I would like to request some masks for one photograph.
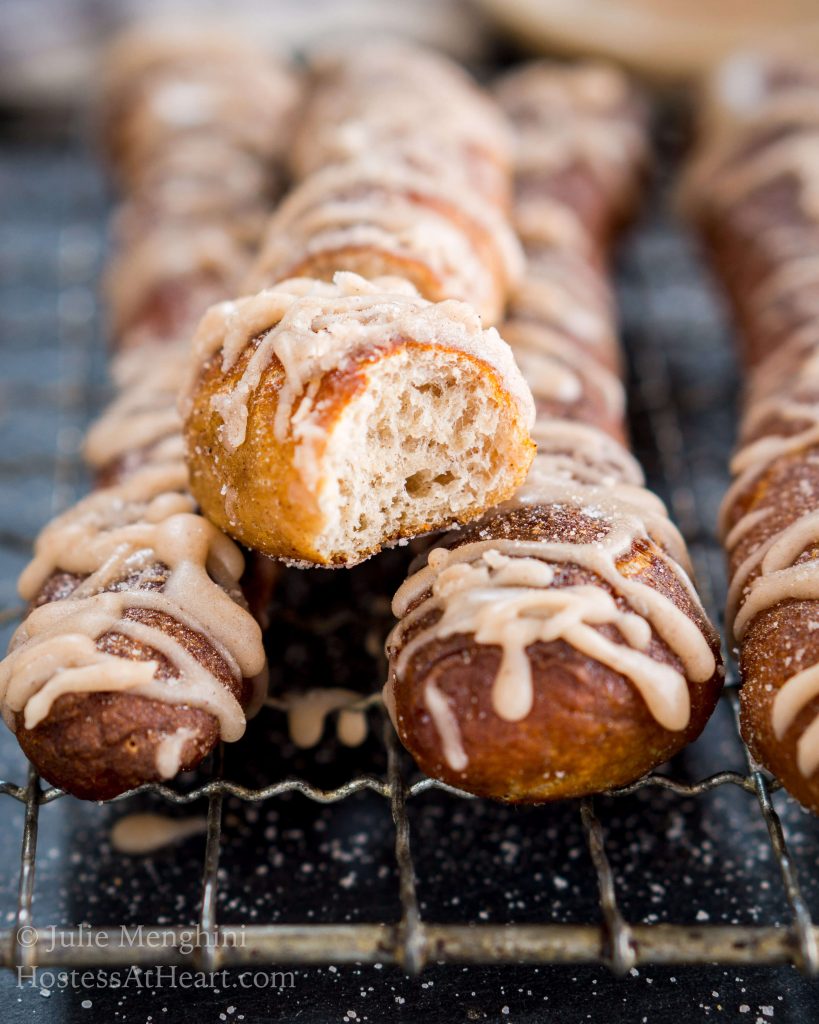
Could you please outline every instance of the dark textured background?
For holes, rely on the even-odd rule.
[[[87,486],[77,456],[83,428],[105,397],[106,361],[96,290],[104,243],[105,188],[91,153],[70,140],[19,143],[7,132],[0,157],[0,608],[15,606],[15,581],[38,527]],[[388,967],[326,967],[298,971],[293,988],[277,992],[139,990],[42,991],[17,985],[11,973],[0,974],[1,1021],[342,1021],[645,1021],[805,1022],[819,1019],[819,990],[791,968],[642,968],[617,980],[603,967],[561,968],[431,966],[416,980]],[[722,595],[721,560],[701,522],[713,525],[734,428],[735,369],[727,336],[689,247],[664,214],[655,213],[630,241],[620,262],[626,343],[644,373],[653,361],[660,375],[632,388],[634,434],[652,483],[662,491],[660,460],[645,409],[652,402],[681,408],[685,463],[696,504],[684,486],[668,492],[693,544],[702,581],[713,573],[716,598]],[[631,922],[786,923],[789,910],[754,797],[731,786],[694,800],[655,790],[598,801],[624,915]],[[256,806],[227,801],[220,877],[219,921],[229,923],[396,920],[399,912],[388,805],[373,793],[321,808],[293,795]],[[412,840],[423,916],[436,921],[597,922],[595,881],[574,804],[517,810],[430,793],[410,801]],[[204,839],[199,835],[150,858],[127,858],[112,852],[110,823],[136,807],[165,810],[154,797],[99,807],[66,798],[42,808],[34,908],[35,924],[193,923],[196,919]],[[401,570],[400,555],[345,573],[289,574],[274,640],[276,685],[308,681],[373,688],[378,682],[374,661],[360,650],[374,594],[388,594]],[[258,785],[295,771],[324,784],[336,784],[359,770],[383,771],[383,755],[375,739],[356,752],[338,752],[330,738],[312,754],[295,756],[282,735],[280,715],[270,709],[252,725],[247,739],[228,753],[227,775]],[[745,769],[729,706],[724,705],[701,740],[670,767],[674,775],[692,780],[724,768]],[[779,794],[776,798],[811,910],[819,916],[819,823]],[[16,897],[22,805],[0,797],[0,916],[12,923]],[[23,784],[26,767],[11,735],[0,731],[0,776]],[[315,643],[306,619],[330,621],[321,643]],[[672,391],[664,394],[666,363]]]

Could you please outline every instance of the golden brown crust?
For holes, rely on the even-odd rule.
[[[219,357],[211,358],[201,369],[192,411],[185,424],[191,487],[203,511],[212,522],[246,546],[267,556],[325,565],[350,564],[376,552],[379,548],[353,554],[340,552],[335,562],[316,546],[315,539],[322,521],[313,496],[294,468],[292,439],[278,440],[273,423],[284,375],[282,365],[275,356],[248,399],[246,442],[230,452],[219,442],[222,419],[212,408],[213,397],[232,393],[260,339],[245,350],[232,369],[223,373]],[[446,346],[429,346],[410,341],[392,340],[383,345],[360,350],[347,359],[344,366],[326,373],[317,385],[314,407],[321,410],[316,429],[326,448],[334,428],[355,397],[366,389],[370,367],[400,355],[404,349],[446,353]],[[487,493],[480,504],[451,521],[464,522],[478,517],[486,510],[504,499],[524,479],[533,448],[522,428],[518,443],[508,454],[510,459],[519,458],[518,470],[511,485],[501,493]],[[512,410],[514,401],[490,366],[459,352],[459,358],[474,365],[487,386],[492,387],[494,401],[505,410]],[[396,534],[382,539],[382,546],[440,528],[448,523],[407,520]],[[227,510],[224,494],[232,495]]]
[[[179,761],[179,771],[192,770],[213,750],[219,738],[218,722],[211,715],[199,709],[168,704],[129,694],[94,693],[79,695],[69,694],[58,698],[46,720],[33,729],[25,729],[18,716],[15,722],[15,733],[24,753],[48,782],[81,799],[107,800],[146,783],[165,781],[157,769],[157,752],[161,743],[182,728],[191,734],[184,742]]]
[[[233,452],[224,451],[220,439],[221,418],[211,407],[213,397],[234,390],[254,350],[251,345],[229,372],[223,373],[219,356],[212,358],[201,368],[193,410],[185,423],[191,488],[206,516],[218,526],[255,551],[295,558],[311,550],[308,538],[319,528],[318,512],[302,489],[292,467],[293,441],[279,442],[273,431],[273,417],[284,378],[282,364],[275,358],[262,375],[258,386],[248,399],[247,440]],[[336,404],[349,400],[364,380],[352,373],[347,382],[328,380],[322,384],[327,398],[332,397]],[[234,493],[231,520],[226,512],[223,487]],[[293,538],[286,533],[287,528],[296,532]]]
[[[532,645],[527,651],[531,661],[535,691],[534,707],[523,722],[511,723],[497,718],[488,697],[501,657],[495,649],[470,643],[466,637],[452,637],[437,651],[428,653],[437,661],[419,662],[396,689],[397,723],[400,738],[425,773],[477,795],[515,803],[537,803],[592,794],[627,785],[675,755],[701,733],[716,704],[722,679],[715,677],[694,692],[689,727],[674,733],[659,726],[630,682],[562,641]],[[462,742],[469,759],[468,775],[454,771],[441,756],[441,743],[423,699],[418,680],[434,683],[458,711]],[[659,648],[651,646],[650,655],[663,662]]]
[[[441,301],[450,297],[440,276],[436,274],[428,263],[393,252],[374,250],[372,246],[346,246],[332,249],[321,249],[293,262],[270,276],[270,283],[286,278],[297,277],[308,277],[331,282],[339,269],[350,271],[368,279],[384,276],[401,278],[412,283],[419,293],[431,301]]]
[[[499,718],[491,702],[491,687],[500,662],[499,648],[474,643],[474,637],[459,634],[423,645],[411,659],[406,674],[394,684],[395,718],[400,738],[425,773],[479,795],[510,802],[533,803],[586,795],[627,784],[672,757],[700,734],[715,706],[723,682],[719,668],[708,681],[691,686],[691,715],[686,729],[674,732],[659,726],[632,682],[561,640],[531,645],[527,650],[533,672],[534,706],[523,721],[511,722]],[[581,543],[598,528],[571,509],[539,508],[499,516],[487,523],[483,533],[494,538]],[[635,545],[619,567],[624,575],[639,578],[668,596],[696,622],[706,636],[719,666],[719,639],[666,563],[648,545]],[[458,711],[458,724],[469,767],[463,772],[454,771],[443,756],[441,742],[424,699],[424,689],[432,682]],[[569,562],[560,566],[553,586],[560,587],[589,583],[613,594],[604,580]],[[655,632],[646,653],[657,662],[681,670],[681,663]],[[601,633],[616,644],[623,641],[616,628],[601,626]],[[458,544],[479,538],[473,528],[458,538]],[[627,610],[627,603],[617,597],[618,605]]]

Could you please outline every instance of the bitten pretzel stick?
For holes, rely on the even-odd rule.
[[[819,433],[819,230],[816,201],[819,187],[819,66],[811,60],[747,55],[728,62],[714,79],[710,94],[710,123],[719,127],[718,136],[707,130],[685,186],[684,199],[704,238],[716,272],[731,296],[743,343],[747,374],[739,446],[730,466],[734,479],[721,508],[721,527],[731,578],[726,619],[739,652],[741,731],[754,756],[805,806],[819,813]]]
[[[535,451],[528,434],[533,418],[532,399],[504,341],[487,324],[499,317],[520,258],[519,246],[502,208],[508,176],[508,134],[501,112],[460,71],[441,58],[409,47],[380,44],[356,49],[322,65],[298,135],[296,167],[307,175],[272,218],[260,255],[246,282],[248,289],[273,288],[211,310],[199,329],[189,383],[182,400],[192,488],[208,518],[250,548],[301,565],[349,566],[402,539],[475,518],[522,483]]]
[[[647,145],[640,105],[617,72],[595,67],[561,68],[535,64],[502,80],[497,93],[520,133],[516,218],[526,241],[530,267],[504,327],[536,399],[538,453],[526,483],[513,500],[435,546],[396,594],[393,607],[398,623],[387,642],[391,673],[383,695],[400,738],[425,773],[472,793],[514,802],[536,802],[591,793],[629,783],[674,754],[699,734],[714,707],[722,680],[718,639],[691,584],[686,548],[659,499],[642,487],[642,471],[623,445],[623,388],[612,369],[618,362],[612,297],[604,269],[607,244],[636,197]]]
[[[332,284],[299,277],[259,294],[211,307],[194,338],[194,372],[181,400],[188,438],[200,439],[188,453],[196,493],[209,518],[250,547],[301,565],[352,565],[378,550],[384,543],[429,531],[440,523],[469,517],[508,496],[509,480],[523,479],[530,463],[532,400],[508,347],[494,329],[483,330],[477,313],[463,302],[428,303],[402,278],[365,280],[351,273],[339,273]]]
[[[130,230],[120,234],[116,269],[124,288],[111,292],[119,352],[113,370],[120,394],[88,434],[85,455],[97,474],[99,488],[45,528],[36,542],[35,557],[20,579],[20,592],[32,604],[0,668],[3,714],[30,759],[49,781],[80,797],[102,799],[196,766],[218,741],[239,739],[247,717],[260,703],[265,680],[261,631],[241,590],[244,562],[240,549],[199,514],[189,490],[176,398],[187,359],[186,337],[207,300],[233,292],[250,256],[246,241],[232,247],[232,212],[247,207],[246,195],[235,208],[231,189],[220,199],[216,176],[208,185],[210,209],[183,209],[178,219],[169,196],[196,193],[201,181],[194,169],[174,172],[173,187],[139,199],[147,218],[135,238]],[[118,166],[128,166],[127,182],[152,177],[147,164],[168,166],[177,143],[187,146],[199,132],[241,148],[246,138],[233,118],[255,116],[241,105],[247,91],[265,79],[261,57],[247,70],[246,52],[223,41],[215,52],[212,40],[187,41],[177,56],[165,40],[140,39],[117,47],[118,80],[109,111],[109,125],[122,136],[113,150]],[[225,242],[232,258],[211,262],[200,244],[203,237]],[[284,81],[292,98],[295,89],[284,71],[270,63],[268,96]],[[252,158],[271,167],[259,176],[268,179],[281,142],[276,140]],[[165,105],[169,94],[189,98],[181,126]],[[212,81],[218,81],[221,104],[206,116]],[[286,106],[279,104],[281,127],[286,123]],[[146,252],[157,252],[159,261],[146,260]],[[269,111],[265,125],[275,133]]]

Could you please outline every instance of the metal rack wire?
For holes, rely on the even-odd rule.
[[[215,757],[209,780],[185,792],[160,784],[137,789],[176,807],[207,799],[208,809],[198,921],[201,940],[190,953],[181,952],[182,935],[191,925],[160,929],[179,938],[162,948],[125,941],[119,927],[93,929],[103,942],[71,941],[71,929],[63,930],[68,940],[57,945],[42,941],[51,926],[35,924],[31,908],[35,893],[38,826],[41,812],[66,794],[43,785],[32,768],[25,784],[0,781],[0,795],[24,804],[17,902],[12,926],[0,931],[0,967],[71,967],[180,964],[208,970],[247,964],[394,963],[415,974],[429,962],[493,963],[601,963],[622,974],[638,964],[795,964],[808,975],[819,973],[819,928],[811,919],[780,819],[770,798],[777,787],[747,755],[747,772],[722,771],[693,783],[655,772],[611,795],[624,796],[655,786],[681,797],[699,797],[721,787],[737,787],[756,802],[783,882],[789,916],[787,925],[700,925],[630,923],[621,908],[603,827],[590,797],[577,803],[598,894],[599,920],[589,923],[495,924],[443,923],[423,919],[417,895],[407,803],[432,788],[467,797],[429,778],[406,778],[395,735],[385,718],[383,736],[387,759],[386,774],[359,774],[334,789],[322,789],[301,778],[288,777],[261,788],[249,788],[224,777],[221,757]],[[366,789],[389,801],[394,827],[394,855],[401,911],[397,922],[322,924],[246,924],[241,947],[220,932],[217,910],[223,807],[226,796],[257,805],[292,792],[320,804],[338,803]],[[647,415],[676,518],[693,549],[700,583],[713,610],[715,594],[708,567],[709,524],[704,522],[696,500],[681,427],[679,401],[662,344],[643,345],[632,352],[642,407]],[[59,450],[54,462],[54,495],[58,507],[70,500],[81,472],[78,458]],[[61,332],[61,344],[85,365],[95,337],[91,321]],[[641,292],[646,333],[661,336],[664,314],[646,283]],[[92,395],[91,386],[66,389],[60,396],[67,410],[81,419]],[[0,609],[2,622],[20,615],[21,608]],[[84,284],[91,287],[96,268],[89,261]],[[636,258],[629,271],[639,279],[645,269]],[[724,697],[736,711],[736,692],[729,686]],[[3,467],[3,473],[14,476],[14,461]]]

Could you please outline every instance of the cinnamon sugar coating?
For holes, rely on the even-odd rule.
[[[730,297],[738,325],[747,370],[739,447],[732,461],[733,483],[722,505],[721,522],[731,581],[726,618],[738,651],[743,684],[740,693],[742,733],[752,752],[804,805],[819,813],[819,539],[819,228],[816,201],[819,177],[816,167],[819,87],[814,65],[797,59],[746,55],[727,63],[711,83],[707,129],[683,192],[685,206],[701,231],[716,271]]]

